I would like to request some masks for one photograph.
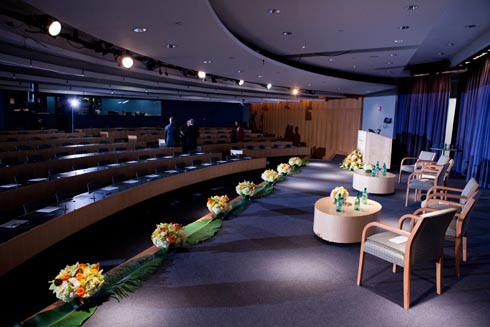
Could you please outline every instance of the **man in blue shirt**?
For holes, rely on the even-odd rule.
[[[178,128],[175,122],[175,121],[174,117],[170,117],[169,120],[169,124],[165,126],[164,133],[165,131],[165,143],[167,147],[175,147],[177,146],[178,134]]]

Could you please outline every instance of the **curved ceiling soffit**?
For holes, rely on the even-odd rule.
[[[397,83],[396,79],[362,74],[356,74],[340,70],[333,69],[299,62],[288,59],[289,58],[299,58],[295,55],[289,56],[283,56],[272,53],[258,46],[249,40],[245,39],[228,27],[219,16],[217,12],[210,1],[208,1],[209,6],[219,24],[222,26],[223,31],[229,34],[231,38],[235,39],[235,42],[254,55],[259,56],[264,59],[293,68],[298,69],[312,73],[337,78],[355,81],[391,85],[396,85]]]

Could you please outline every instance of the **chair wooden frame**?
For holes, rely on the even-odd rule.
[[[419,169],[426,164],[433,164],[435,159],[436,153],[432,152],[432,158],[429,160],[420,159],[420,156],[424,153],[428,153],[428,151],[422,151],[419,155],[419,157],[403,157],[400,163],[400,168],[399,173],[398,184],[399,182],[400,184],[403,171],[404,171],[402,167],[410,165],[407,163],[410,161],[415,161],[413,165],[414,167],[413,173]]]
[[[438,199],[433,199],[429,201],[436,201],[439,203],[443,203],[451,207],[457,208],[461,212],[456,212],[455,216],[457,219],[455,229],[455,234],[454,239],[446,236],[446,240],[454,240],[455,244],[455,270],[456,276],[460,277],[460,273],[461,253],[462,251],[462,261],[465,262],[467,261],[467,235],[463,235],[463,230],[462,230],[464,221],[470,212],[476,201],[476,194],[474,191],[470,197],[465,204],[460,204],[462,203]],[[425,214],[425,213],[437,211],[439,209],[427,207],[422,208],[418,209],[412,214],[416,215]]]
[[[411,173],[407,181],[407,186],[405,206],[406,208],[408,205],[408,199],[412,181],[417,180],[424,178],[428,176],[434,176],[429,180],[433,180],[433,186],[438,186],[439,175],[443,172],[444,165],[427,164],[419,171]],[[421,193],[420,189],[415,189],[414,197],[414,201],[420,201]]]
[[[442,200],[451,201],[453,206],[461,206],[465,204],[468,199],[472,198],[473,194],[479,189],[479,185],[476,181],[473,187],[466,196],[462,195],[464,189],[460,188],[451,187],[443,186],[434,186],[428,190],[426,194],[426,198],[425,202],[433,200],[438,200],[438,201]]]
[[[385,231],[392,232],[399,235],[408,237],[405,247],[404,260],[403,286],[404,304],[404,309],[408,310],[410,306],[410,281],[411,265],[412,247],[414,239],[422,225],[424,219],[429,219],[432,217],[419,216],[412,214],[405,214],[399,220],[399,226],[398,228],[379,222],[373,222],[366,225],[363,231],[362,236],[358,272],[357,281],[357,285],[361,287],[364,265],[364,248],[365,242],[370,234],[370,229],[375,228],[379,228]],[[436,261],[436,291],[439,296],[442,292],[442,273],[443,253],[442,248],[440,255]],[[413,227],[410,232],[406,231],[402,229],[405,220],[411,219],[411,224]],[[440,210],[441,214],[445,214],[451,212],[455,213],[456,209],[450,209]],[[396,264],[393,264],[393,272],[396,273]],[[412,223],[415,221],[417,222],[416,224]]]

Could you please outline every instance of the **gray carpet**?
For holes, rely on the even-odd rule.
[[[203,243],[171,253],[163,267],[138,290],[120,302],[112,300],[103,304],[83,326],[355,326],[490,326],[490,218],[487,212],[490,207],[490,191],[485,189],[477,204],[470,229],[469,248],[469,261],[462,265],[462,278],[455,278],[453,243],[447,242],[445,249],[445,264],[443,272],[443,294],[437,297],[435,287],[435,265],[429,264],[415,268],[412,274],[412,287],[411,308],[408,312],[403,309],[402,273],[393,274],[389,263],[367,255],[365,264],[364,287],[355,286],[359,254],[359,244],[341,245],[323,241],[313,234],[313,207],[316,200],[329,194],[333,186],[344,185],[353,194],[351,173],[339,169],[336,162],[312,161],[300,174],[289,176],[286,182],[278,184],[271,196],[254,200],[247,210],[224,221],[223,227],[215,237]],[[383,205],[381,221],[395,225],[400,215],[413,212],[419,205],[412,202],[408,208],[404,208],[405,183],[397,184],[396,194],[370,197]],[[460,187],[465,184],[463,179],[455,177],[450,180],[450,185]],[[148,235],[147,245],[152,245]]]

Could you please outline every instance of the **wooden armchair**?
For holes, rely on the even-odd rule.
[[[400,165],[399,177],[398,182],[399,183],[401,182],[402,172],[412,173],[419,170],[426,164],[430,163],[434,163],[434,160],[437,153],[425,151],[421,151],[418,157],[405,157],[401,160]]]
[[[405,206],[408,207],[408,199],[410,190],[413,189],[415,190],[414,201],[420,201],[422,191],[427,191],[431,188],[435,186],[442,186],[444,182],[445,174],[449,167],[450,163],[446,163],[448,164],[442,165],[428,164],[422,167],[420,171],[410,174],[407,182],[407,186]],[[428,178],[429,175],[432,178]]]
[[[434,186],[429,189],[426,195],[426,199],[421,202],[421,207],[427,207],[441,209],[448,208],[447,201],[450,201],[451,206],[456,207],[462,208],[468,199],[472,197],[473,193],[479,189],[479,185],[475,178],[472,177],[466,184],[463,189],[454,187],[440,186]],[[437,201],[439,200],[445,200],[445,202]]]
[[[440,210],[438,209],[429,207],[432,201],[437,201],[439,206],[444,205],[448,208],[453,208],[459,211],[455,215],[455,219],[452,220],[445,233],[445,239],[451,241],[455,242],[455,271],[457,276],[460,277],[461,248],[462,246],[463,257],[463,261],[467,262],[467,243],[469,222],[471,218],[472,210],[479,195],[479,191],[474,191],[464,204],[438,199],[432,199],[428,201],[428,207],[421,208],[412,213],[415,215],[423,214]]]
[[[444,235],[447,228],[456,213],[456,209],[446,209],[424,214],[420,216],[410,214],[402,216],[399,221],[399,228],[388,225],[378,222],[372,222],[365,226],[362,235],[357,282],[358,287],[362,284],[362,279],[364,263],[364,253],[368,253],[377,257],[385,260],[393,264],[393,272],[396,272],[396,266],[400,266],[404,268],[403,280],[404,310],[408,310],[410,305],[410,273],[413,265],[429,261],[436,261],[436,283],[437,294],[441,294],[442,290],[442,264]],[[411,218],[413,228],[410,232],[402,229],[404,221]],[[384,231],[368,236],[372,230],[377,228]]]

